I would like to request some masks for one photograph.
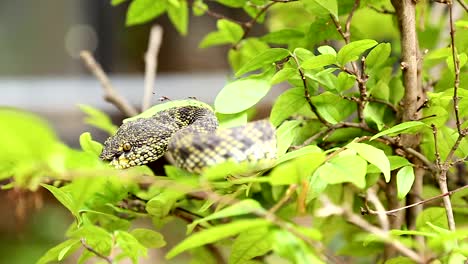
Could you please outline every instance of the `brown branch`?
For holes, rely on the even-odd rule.
[[[101,84],[104,91],[104,98],[107,102],[111,103],[115,106],[125,115],[130,117],[139,113],[130,105],[126,99],[119,94],[117,92],[112,85],[109,79],[102,69],[100,65],[96,62],[92,55],[89,51],[81,51],[80,56],[89,70],[91,71]]]
[[[384,214],[392,216],[397,212],[420,205],[431,202],[438,199],[448,196],[450,196],[457,192],[461,191],[467,188],[468,188],[468,184],[464,186],[460,187],[451,191],[446,192],[430,198],[423,200],[419,201],[419,202],[408,205],[394,209],[386,211],[373,210],[368,208],[367,207],[365,211],[362,212],[374,215]]]
[[[453,19],[453,6],[451,2],[447,3],[449,11],[450,36],[451,42],[451,49],[455,75],[454,80],[453,105],[456,119],[456,125],[459,135],[466,134],[461,128],[461,123],[459,113],[459,101],[458,92],[460,81],[460,63],[456,49],[455,44],[455,29]]]
[[[94,254],[98,257],[102,259],[108,263],[111,264],[113,264],[113,260],[110,258],[98,252],[90,246],[86,244],[86,240],[83,238],[81,238],[80,241],[84,248]]]
[[[410,258],[414,261],[418,263],[425,263],[425,259],[421,257],[414,251],[399,241],[391,237],[389,233],[371,224],[365,220],[360,216],[356,214],[348,207],[340,207],[334,204],[326,197],[322,195],[321,199],[323,206],[318,212],[318,215],[323,217],[333,215],[340,215],[344,217],[347,221],[356,226],[366,231],[375,235],[380,238],[386,243],[393,247],[402,254]]]
[[[387,9],[385,6],[382,6],[380,9],[372,5],[369,5],[368,3],[367,7],[379,13],[384,14],[389,14],[394,15],[395,13],[395,11]]]
[[[360,0],[355,0],[354,4],[351,11],[350,12],[347,18],[345,25],[345,31],[348,38],[347,40],[349,44],[351,35],[350,32],[350,28],[352,19],[355,12],[359,6],[360,4]]]
[[[468,11],[468,5],[462,0],[457,0],[457,1],[462,7],[467,13]]]
[[[369,97],[366,99],[370,102],[373,102],[386,105],[388,107],[395,113],[398,113],[398,109],[394,105],[387,101],[373,97]]]
[[[144,91],[142,103],[142,111],[144,111],[150,107],[151,103],[151,99],[153,94],[154,88],[155,77],[157,69],[157,64],[158,56],[161,44],[162,43],[163,31],[162,27],[159,25],[154,25],[151,29],[149,38],[148,49],[145,55],[145,72]]]
[[[389,220],[387,216],[387,214],[381,213],[379,213],[385,211],[385,209],[383,205],[377,195],[376,187],[372,187],[374,188],[369,188],[367,191],[367,201],[371,202],[374,206],[376,209],[380,224],[381,228],[385,231],[389,231],[390,229],[390,225]]]
[[[285,203],[289,201],[291,197],[294,193],[297,188],[298,188],[297,184],[291,184],[287,190],[286,191],[283,197],[273,206],[269,209],[269,212],[273,214],[277,212]]]
[[[321,123],[328,127],[332,126],[331,124],[320,115],[317,109],[311,100],[311,96],[308,87],[307,83],[307,79],[303,70],[300,65],[299,61],[298,60],[295,56],[291,56],[295,62],[303,84],[304,90],[304,96],[311,110],[316,116]]]

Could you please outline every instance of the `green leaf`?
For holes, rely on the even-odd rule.
[[[322,16],[320,17],[331,15],[335,17],[336,18],[338,18],[338,8],[337,1],[335,0],[301,0],[301,1],[304,5],[306,10],[312,14],[318,16]]]
[[[241,264],[251,259],[265,254],[272,249],[272,232],[266,227],[261,227],[247,230],[241,233],[235,240],[232,246],[231,253],[229,257],[229,264]]]
[[[194,2],[193,0],[192,8],[193,14],[196,16],[200,16],[204,15],[207,10],[209,9],[207,4],[202,1],[204,0],[195,0]]]
[[[416,222],[416,226],[417,230],[433,232],[433,229],[427,226],[428,222],[439,227],[446,228],[447,230],[448,226],[448,225],[446,213],[444,208],[440,207],[429,207],[431,208],[424,209],[417,217]]]
[[[245,111],[234,114],[226,114],[216,113],[216,116],[219,122],[219,128],[229,128],[234,127],[241,126],[246,124],[248,120],[248,111]]]
[[[184,195],[179,191],[168,189],[166,189],[151,199],[146,203],[146,211],[151,215],[155,217],[160,219],[168,215],[173,206],[178,199]]]
[[[59,261],[63,259],[64,255],[69,254],[74,251],[78,249],[81,245],[79,240],[77,239],[69,239],[48,250],[36,263],[37,264],[45,264],[51,262]]]
[[[165,12],[167,7],[167,4],[165,0],[133,0],[128,8],[126,20],[126,25],[128,26],[145,23],[159,16]]]
[[[128,0],[111,0],[111,4],[112,6],[116,6]]]
[[[150,229],[140,228],[136,228],[131,231],[131,235],[137,239],[141,244],[148,248],[158,248],[162,247],[166,245],[166,240],[165,242],[163,235],[158,232],[154,231]]]
[[[407,195],[411,188],[414,182],[415,177],[413,167],[409,166],[404,166],[398,171],[397,176],[397,185],[398,199],[403,199]]]
[[[321,152],[311,153],[294,159],[280,164],[273,169],[269,176],[270,181],[271,185],[283,185],[298,184],[304,179],[311,176],[316,169],[322,164],[325,159],[325,154]]]
[[[260,54],[256,56],[249,61],[238,70],[235,75],[238,77],[244,74],[264,67],[272,64],[277,61],[279,61],[285,58],[290,55],[290,53],[287,49],[279,48],[272,48],[266,50]]]
[[[87,116],[84,121],[88,124],[100,129],[106,132],[110,135],[114,135],[117,130],[117,126],[114,125],[111,120],[110,117],[103,112],[95,108],[85,105],[78,105],[82,112],[86,113],[88,115]]]
[[[253,106],[263,98],[267,94],[271,87],[269,83],[265,80],[249,79],[240,79],[242,80],[237,80],[226,85],[220,92],[217,96],[214,103],[216,111],[223,114],[232,114],[236,113],[241,112]]]
[[[92,248],[98,252],[104,255],[109,255],[112,247],[113,242],[113,238],[111,233],[110,233],[104,228],[87,223],[82,225],[78,229],[70,231],[68,235],[73,238],[80,239],[84,239],[85,243]]]
[[[246,199],[227,207],[208,216],[194,221],[187,226],[187,233],[191,233],[195,227],[201,223],[209,221],[216,219],[224,218],[241,215],[248,214],[254,212],[264,211],[261,205],[256,200],[250,199]]]
[[[326,45],[324,45],[317,48],[317,50],[322,54],[330,54],[335,56],[336,58],[337,53],[335,49],[333,47]]]
[[[409,166],[413,165],[405,158],[400,156],[387,156],[388,159],[390,163],[390,170],[394,170],[405,166]]]
[[[305,36],[304,32],[296,29],[282,29],[277,31],[271,32],[267,34],[260,38],[263,41],[274,44],[287,44],[291,42],[291,41],[295,41],[305,37]]]
[[[376,68],[384,64],[389,57],[391,53],[391,44],[389,43],[380,43],[374,48],[370,51],[366,58],[366,69],[371,69]]]
[[[330,92],[325,92],[311,98],[312,102],[316,107],[319,113],[324,119],[333,124],[335,124],[346,119],[348,117],[357,109],[354,103],[349,101],[342,98],[338,95]]]
[[[189,18],[188,13],[188,8],[187,1],[185,0],[179,0],[178,3],[179,5],[177,6],[169,4],[167,7],[167,10],[168,16],[172,23],[176,28],[181,35],[185,35],[187,34],[188,22]]]
[[[43,184],[40,185],[42,186],[51,192],[57,200],[69,210],[73,215],[78,217],[78,214],[75,201],[74,201],[72,196],[68,193],[63,191],[63,190],[51,185]]]
[[[138,261],[139,257],[143,256],[147,256],[147,250],[134,236],[127,232],[125,231],[119,230],[115,232],[115,241],[116,243],[122,251],[123,252],[119,255],[122,256],[129,257],[132,261],[134,264],[139,262]]]
[[[401,123],[386,130],[382,131],[371,137],[371,141],[382,136],[387,135],[392,136],[397,135],[403,133],[415,133],[420,132],[420,128],[427,125],[420,121],[409,121],[407,122]]]
[[[273,251],[280,256],[290,261],[290,263],[303,264],[325,264],[318,257],[313,254],[310,247],[308,246],[301,240],[289,232],[285,230],[277,230],[274,232]]]
[[[287,153],[283,155],[277,160],[277,164],[279,164],[292,159],[309,154],[314,153],[319,153],[324,152],[318,146],[314,145],[308,145],[310,146],[306,146],[297,150],[292,151]]]
[[[291,145],[294,140],[295,136],[293,133],[294,129],[301,124],[301,122],[296,120],[292,120],[290,121],[286,121],[276,130],[277,148],[277,156],[280,157],[284,154]]]
[[[361,54],[365,51],[377,45],[379,43],[374,40],[368,39],[364,39],[362,40],[354,41],[346,45],[340,49],[337,55],[337,60],[339,64],[339,65],[343,66],[347,63],[351,61],[357,60],[360,54]]]
[[[267,226],[270,224],[267,220],[261,219],[252,219],[248,220],[240,220],[230,223],[221,225],[208,229],[203,230],[193,234],[185,239],[180,243],[173,248],[167,253],[166,258],[170,259],[187,250],[215,242],[238,234],[246,230],[256,228]]]
[[[216,1],[226,6],[236,8],[240,8],[244,6],[246,2],[246,0],[218,0]]]
[[[318,69],[335,63],[336,62],[336,58],[334,55],[330,54],[320,54],[322,55],[315,56],[305,61],[301,64],[301,67],[305,69]]]
[[[392,258],[385,261],[385,264],[414,264],[414,261],[411,259],[407,257],[404,257],[400,256],[398,257]]]
[[[336,184],[346,182],[350,182],[354,184],[361,189],[365,188],[366,183],[365,179],[367,163],[365,160],[358,156],[354,155],[343,155],[334,158],[324,164],[318,168],[316,173],[325,181],[330,184]]]
[[[387,157],[383,151],[373,146],[367,144],[361,143],[357,143],[353,142],[349,144],[348,143],[347,148],[354,150],[363,158],[380,169],[380,170],[384,175],[386,182],[390,182],[390,163]]]
[[[337,81],[337,85],[336,89],[338,92],[342,92],[347,90],[353,87],[356,81],[356,77],[353,75],[349,74],[345,72],[340,72],[338,75]]]
[[[270,121],[274,126],[278,126],[282,122],[297,112],[304,107],[308,105],[304,95],[304,88],[298,87],[294,88],[291,88],[287,90],[279,96],[277,98],[272,108],[270,116]]]
[[[241,67],[253,58],[259,54],[270,48],[266,43],[256,38],[248,38],[238,43],[238,49],[230,49],[228,53],[228,57],[229,63],[233,71],[234,72],[238,71]]]
[[[101,154],[103,147],[99,142],[93,141],[90,133],[88,132],[84,132],[84,133],[80,135],[80,140],[79,138],[81,148],[86,152],[92,154],[96,156],[98,156]]]
[[[274,85],[282,82],[292,78],[299,75],[298,71],[296,68],[284,67],[275,74],[270,81],[271,84]]]
[[[364,111],[364,115],[366,123],[377,126],[378,131],[379,130],[383,129],[385,125],[384,117],[386,109],[384,105],[376,103],[370,102],[365,106]]]
[[[243,30],[241,26],[235,23],[225,19],[221,19],[217,21],[217,25],[218,31],[209,33],[199,44],[200,48],[204,48],[216,45],[229,44],[229,43],[233,44],[238,42],[242,38],[243,34]]]

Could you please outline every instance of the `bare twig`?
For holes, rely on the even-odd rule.
[[[462,7],[467,13],[468,11],[468,5],[462,0],[457,0],[457,1]]]
[[[82,51],[80,54],[81,59],[84,61],[87,67],[95,76],[99,80],[104,91],[104,99],[111,103],[119,109],[124,115],[129,116],[133,116],[139,113],[130,105],[126,99],[119,94],[117,92],[112,85],[106,74],[104,72],[99,64],[95,60],[92,55],[89,51]]]
[[[296,63],[299,74],[300,74],[304,89],[304,95],[307,102],[312,111],[316,116],[319,120],[322,123],[326,126],[329,127],[332,125],[320,115],[317,109],[313,103],[312,104],[310,93],[307,84],[307,79],[303,70],[300,65],[300,64],[298,60],[295,56],[291,56],[295,62]]]
[[[87,243],[86,245],[86,240],[83,238],[80,239],[81,243],[85,249],[89,251],[105,261],[110,264],[113,264],[113,260],[110,258],[98,252],[90,246]]]
[[[360,5],[360,0],[355,0],[353,7],[348,16],[345,25],[345,30],[347,38],[347,42],[349,43],[351,35],[350,32],[350,28],[352,19],[355,12]]]
[[[383,213],[379,213],[385,211],[385,209],[381,202],[377,196],[377,193],[374,186],[374,188],[369,188],[367,192],[367,200],[373,204],[375,206],[377,214],[376,215],[378,216],[381,227],[384,231],[388,231],[390,228],[389,220],[388,219],[387,214]]]
[[[294,193],[298,186],[296,185],[298,184],[293,184],[289,186],[284,195],[274,206],[270,208],[269,212],[271,213],[275,213],[287,202],[288,202],[291,197]]]
[[[395,11],[387,9],[385,6],[382,6],[380,9],[372,5],[367,5],[367,7],[379,13],[384,14],[390,14],[394,15],[395,13]]]
[[[453,18],[453,7],[452,2],[448,3],[449,15],[450,33],[451,45],[452,57],[454,68],[455,75],[454,80],[453,104],[456,120],[456,125],[459,135],[466,134],[461,128],[461,122],[459,114],[459,104],[458,106],[459,101],[458,92],[460,81],[460,63],[456,49],[455,44],[455,28]]]
[[[341,215],[349,222],[359,227],[364,230],[377,236],[387,243],[392,246],[398,251],[402,254],[410,258],[414,261],[418,263],[425,263],[425,260],[421,257],[414,251],[399,241],[392,238],[389,233],[371,224],[365,220],[360,216],[356,214],[348,207],[340,207],[334,204],[326,197],[322,195],[321,200],[324,207],[318,211],[319,216]]]
[[[451,191],[446,192],[430,198],[423,200],[419,201],[419,202],[408,205],[394,209],[386,211],[373,210],[368,208],[363,212],[375,215],[384,214],[393,216],[395,213],[410,208],[427,203],[431,202],[435,200],[440,199],[444,197],[453,195],[455,193],[463,190],[467,188],[468,188],[468,184],[464,186],[460,187]]]
[[[155,77],[157,69],[157,64],[158,56],[161,44],[162,43],[163,31],[162,27],[159,25],[154,25],[151,29],[149,38],[148,49],[145,55],[145,74],[144,91],[142,103],[142,111],[144,111],[150,107],[151,103],[151,99],[153,94],[154,88]]]

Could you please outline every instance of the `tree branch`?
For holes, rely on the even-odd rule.
[[[155,77],[157,69],[158,56],[161,44],[162,43],[163,31],[162,27],[159,25],[154,25],[151,29],[149,38],[148,49],[145,55],[145,72],[144,91],[142,103],[142,112],[149,108],[151,104],[151,99],[153,94],[154,88]]]
[[[418,263],[425,263],[425,259],[422,259],[416,252],[409,248],[399,241],[392,238],[389,233],[371,224],[365,220],[360,216],[352,212],[352,210],[348,207],[340,207],[334,204],[325,196],[320,197],[323,207],[317,212],[318,216],[324,217],[332,215],[341,215],[349,222],[354,225],[359,227],[364,230],[377,236],[387,243],[392,246],[398,251],[402,254],[410,258],[414,261]]]
[[[98,257],[102,259],[108,263],[111,264],[113,264],[113,260],[110,258],[98,252],[94,249],[88,245],[86,244],[86,240],[83,238],[81,238],[80,241],[84,248],[94,254]]]
[[[80,54],[81,59],[84,61],[87,68],[91,71],[101,84],[104,91],[104,98],[107,102],[111,103],[115,106],[125,115],[129,117],[132,116],[137,115],[138,113],[135,108],[130,105],[126,99],[119,94],[117,92],[112,85],[109,79],[102,69],[100,65],[96,62],[92,55],[89,51],[82,51]]]
[[[373,210],[367,207],[366,208],[362,208],[362,214],[381,215],[383,214],[391,216],[395,216],[395,213],[404,210],[417,206],[434,201],[435,200],[448,196],[450,196],[459,191],[461,191],[467,188],[468,188],[468,185],[467,185],[460,187],[451,191],[446,192],[430,198],[408,205],[394,209],[386,211],[387,210]]]

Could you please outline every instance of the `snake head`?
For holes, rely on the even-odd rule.
[[[137,120],[124,123],[117,131],[116,134],[108,138],[104,143],[104,147],[100,157],[102,160],[106,160],[117,169],[123,169],[148,163],[156,160],[162,156],[167,149],[167,143],[172,134],[171,135],[170,127],[164,126],[157,122],[151,119],[137,119]]]

